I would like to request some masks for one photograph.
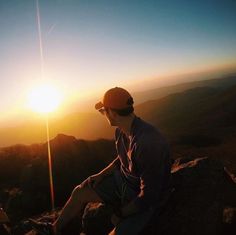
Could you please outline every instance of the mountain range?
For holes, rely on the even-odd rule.
[[[233,100],[235,97],[235,88],[232,87],[236,84],[236,76],[230,76],[219,79],[214,79],[187,83],[145,91],[145,92],[134,93],[135,106],[135,110],[137,114],[161,129],[169,136],[175,136],[176,134],[190,134],[194,130],[195,134],[213,131],[211,135],[215,135],[213,132],[219,129],[224,132],[219,125],[223,125],[223,130],[225,125],[230,128],[231,123],[234,127],[234,123],[233,116],[230,120],[231,114],[234,110]],[[109,126],[106,120],[98,113],[94,111],[88,112],[76,112],[76,111],[63,117],[60,117],[49,120],[50,134],[52,138],[61,133],[74,136],[81,139],[94,140],[100,138],[113,139],[114,129]],[[7,146],[15,144],[31,144],[45,141],[46,133],[45,120],[41,119],[29,121],[15,127],[0,128],[0,136],[3,136],[0,143],[0,146]],[[91,110],[94,108],[91,103]]]

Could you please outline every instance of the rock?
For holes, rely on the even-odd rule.
[[[228,207],[224,209],[223,214],[223,220],[224,224],[223,222],[224,230],[223,228],[224,234],[235,234],[236,230],[236,208],[232,208]]]
[[[234,204],[236,199],[236,194],[235,197],[225,195],[225,191],[229,194],[236,191],[236,185],[233,181],[229,182],[230,179],[224,169],[223,165],[218,161],[207,158],[200,158],[195,160],[185,159],[179,159],[175,161],[172,167],[172,172],[174,187],[174,191],[165,209],[160,215],[155,214],[147,227],[143,232],[143,235],[148,234],[168,235],[172,234],[179,235],[183,235],[187,234],[196,235],[224,234],[223,213],[226,204]],[[84,230],[87,235],[101,234],[107,234],[107,231],[111,230],[110,218],[111,212],[111,208],[106,208],[106,205],[100,204],[87,204],[83,218],[83,222]],[[235,230],[234,219],[232,219],[228,235],[233,234],[229,232]],[[231,210],[230,214],[231,218],[236,218],[231,214],[236,212]],[[223,199],[227,198],[227,202]],[[230,188],[225,189],[230,186]]]
[[[112,225],[110,219],[113,211],[112,207],[106,205],[101,203],[89,203],[86,207],[84,211],[84,216],[83,214],[82,222],[83,232],[87,235],[87,234],[91,234],[102,235],[107,234],[111,231],[113,226]]]

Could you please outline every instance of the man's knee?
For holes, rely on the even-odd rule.
[[[84,201],[84,198],[86,198],[84,194],[85,194],[85,191],[83,187],[80,186],[82,185],[77,185],[79,186],[76,186],[72,192],[71,197],[72,200],[80,201]]]
[[[76,201],[80,201],[81,203],[96,202],[103,202],[101,198],[99,197],[95,191],[88,187],[84,187],[81,185],[79,185],[75,187],[71,195],[71,200]]]

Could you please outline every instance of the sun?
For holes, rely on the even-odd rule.
[[[53,86],[48,84],[43,84],[45,85],[41,85],[31,90],[28,97],[28,101],[30,108],[37,112],[42,113],[48,113],[52,112],[57,109],[57,108],[61,102],[62,98],[62,96],[58,89],[55,89],[57,88]]]

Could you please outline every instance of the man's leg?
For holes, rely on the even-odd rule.
[[[84,207],[88,202],[103,202],[103,201],[99,196],[93,189],[88,186],[81,187],[83,186],[79,185],[73,191],[70,198],[69,198],[64,207],[60,215],[53,225],[54,229],[58,234],[64,226],[74,217],[78,215],[82,215]]]

